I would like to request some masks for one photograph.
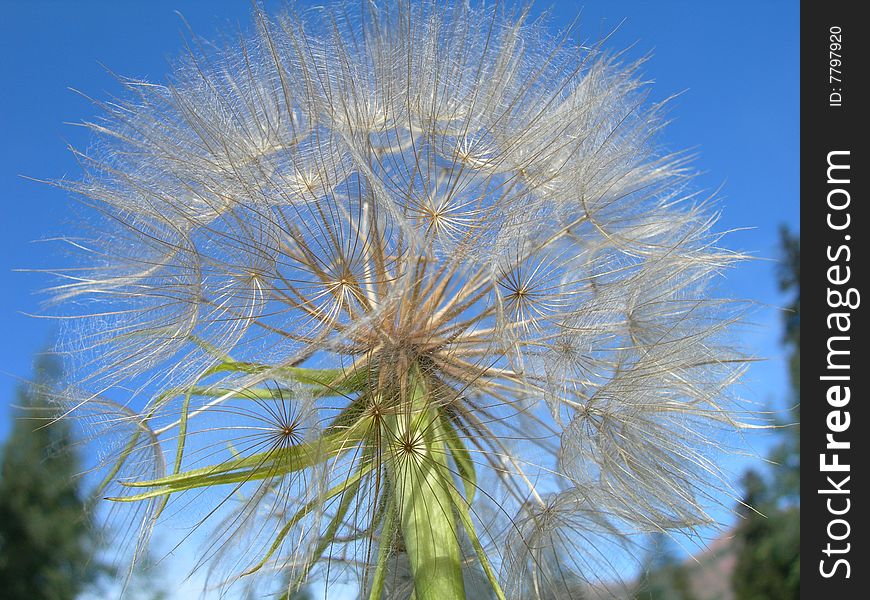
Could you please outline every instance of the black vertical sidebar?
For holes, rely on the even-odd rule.
[[[808,350],[801,363],[801,598],[843,600],[870,598],[870,563],[867,559],[870,542],[867,514],[870,509],[870,473],[866,467],[870,453],[870,414],[867,381],[870,376],[870,342],[865,325],[870,296],[865,284],[870,263],[865,247],[870,228],[866,208],[868,178],[866,113],[870,112],[864,79],[869,77],[867,53],[870,23],[859,15],[860,2],[829,1],[801,3],[801,151],[801,218],[802,348]]]

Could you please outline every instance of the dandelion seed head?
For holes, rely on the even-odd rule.
[[[445,501],[468,500],[468,518],[454,528],[467,575],[501,586],[508,598],[544,597],[575,585],[600,585],[614,574],[615,555],[635,534],[703,526],[728,478],[718,467],[719,433],[741,428],[740,406],[731,391],[745,360],[727,340],[745,307],[714,296],[714,281],[743,256],[720,248],[714,214],[693,196],[687,158],[656,146],[664,107],[650,103],[638,69],[599,47],[579,47],[522,12],[479,6],[399,3],[268,16],[255,10],[255,31],[221,47],[194,47],[164,85],[123,80],[126,97],[102,105],[105,117],[88,125],[99,142],[79,156],[85,174],[80,182],[61,182],[95,211],[93,238],[73,243],[84,265],[62,272],[53,296],[72,310],[66,348],[79,374],[70,413],[102,412],[125,427],[131,446],[113,446],[103,465],[124,506],[147,502],[138,523],[147,531],[162,514],[212,528],[201,562],[216,586],[282,573],[290,590],[315,577],[354,577],[362,588],[404,589],[398,582],[384,583],[383,556],[402,561],[410,533],[396,523],[404,478],[446,472]],[[438,509],[443,522],[464,518],[459,504]]]

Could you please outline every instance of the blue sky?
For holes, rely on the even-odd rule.
[[[65,144],[87,147],[88,137],[84,129],[71,125],[99,114],[94,105],[69,87],[101,100],[119,89],[109,71],[160,82],[171,60],[182,51],[185,27],[175,11],[180,12],[198,35],[208,38],[249,25],[249,5],[245,2],[193,2],[184,0],[145,2],[72,1],[4,2],[0,31],[0,186],[2,209],[0,232],[0,438],[8,431],[7,405],[20,378],[28,378],[33,355],[49,344],[58,324],[24,315],[38,311],[41,298],[35,292],[49,283],[49,279],[13,269],[50,268],[64,262],[53,246],[35,241],[70,232],[71,203],[63,192],[20,176],[48,179],[78,176],[78,168]],[[723,229],[750,228],[727,237],[727,245],[766,260],[776,256],[777,228],[781,222],[799,228],[798,169],[799,134],[798,1],[737,2],[639,1],[556,2],[550,8],[554,30],[565,25],[581,10],[580,38],[595,40],[617,28],[607,46],[618,50],[633,44],[633,54],[653,53],[643,72],[654,82],[653,100],[684,92],[671,106],[672,123],[661,140],[672,149],[694,148],[698,153],[699,187],[713,190],[721,187]],[[762,402],[782,397],[785,378],[778,341],[778,316],[773,308],[783,303],[775,288],[773,262],[759,259],[731,273],[726,283],[732,294],[762,303],[745,342],[754,354],[770,359],[751,369],[744,393]]]
[[[185,0],[144,2],[3,0],[0,26],[0,267],[0,439],[9,431],[9,404],[19,381],[28,378],[33,355],[48,345],[58,328],[54,323],[24,315],[39,311],[37,290],[50,282],[46,277],[13,271],[19,269],[52,267],[64,262],[53,245],[34,242],[70,232],[71,203],[62,191],[20,176],[50,179],[78,176],[78,168],[65,144],[86,147],[89,140],[84,129],[70,125],[98,114],[96,106],[67,88],[73,87],[101,100],[119,89],[108,70],[153,81],[162,81],[170,60],[182,50],[185,26],[175,11],[182,13],[196,33],[208,39],[250,25],[248,2],[193,2]],[[696,149],[699,188],[720,189],[723,212],[719,229],[749,228],[726,237],[726,245],[764,259],[776,258],[778,226],[783,223],[799,230],[798,160],[799,142],[798,1],[663,2],[601,1],[540,3],[535,13],[550,5],[554,30],[565,25],[582,9],[579,37],[594,41],[619,26],[607,45],[617,50],[635,43],[631,54],[653,53],[642,72],[655,83],[651,98],[659,100],[684,91],[671,105],[672,124],[660,140],[671,149]],[[773,260],[756,260],[731,273],[725,283],[730,294],[759,302],[753,324],[740,339],[753,354],[770,359],[751,368],[741,394],[761,403],[781,405],[785,392],[785,366],[778,343],[780,334],[778,306],[785,303],[776,290]]]

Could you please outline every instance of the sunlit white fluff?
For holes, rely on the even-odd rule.
[[[402,530],[386,519],[393,466],[410,459],[384,420],[422,410],[407,396],[411,383],[425,387],[424,413],[437,420],[449,449],[448,430],[459,436],[477,472],[471,482],[454,454],[445,464],[459,497],[469,501],[474,532],[494,572],[486,576],[466,524],[455,529],[471,575],[511,598],[548,598],[613,581],[618,551],[640,533],[698,527],[712,522],[707,510],[726,481],[715,460],[723,435],[742,427],[730,390],[744,363],[726,336],[741,314],[741,306],[713,297],[713,282],[741,256],[720,248],[709,208],[691,194],[685,157],[660,151],[661,106],[649,103],[637,69],[598,48],[577,47],[519,11],[407,3],[332,7],[270,18],[257,11],[255,32],[217,50],[197,44],[164,85],[124,80],[126,97],[106,104],[102,120],[88,124],[100,141],[79,156],[86,174],[80,182],[62,182],[92,205],[96,231],[89,242],[75,242],[84,266],[64,272],[55,294],[77,315],[65,337],[79,376],[70,409],[122,437],[100,461],[108,471],[104,494],[123,500],[152,488],[154,496],[136,501],[143,540],[160,520],[214,526],[202,557],[217,586],[277,573],[283,586],[294,587],[313,577],[356,577],[367,594],[381,559],[394,561],[385,576],[402,570]],[[213,484],[175,491],[159,477],[223,468]],[[304,470],[282,464],[286,449],[302,447],[315,458]],[[383,586],[385,596],[410,593],[397,580]]]

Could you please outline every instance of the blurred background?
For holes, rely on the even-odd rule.
[[[1,0],[0,14],[0,413],[0,595],[10,600],[117,597],[117,565],[88,558],[100,544],[100,532],[81,515],[89,500],[86,489],[70,478],[88,459],[67,451],[75,441],[73,431],[33,426],[45,415],[46,387],[60,375],[58,363],[42,352],[53,344],[60,323],[40,318],[40,290],[53,283],[49,271],[65,260],[48,240],[70,233],[73,202],[62,191],[37,181],[79,177],[79,168],[66,145],[88,148],[88,133],[74,124],[95,117],[100,111],[85,95],[103,100],[120,91],[113,73],[159,83],[189,36],[188,27],[207,40],[250,28],[250,5],[245,2],[208,3],[185,0],[144,2]],[[758,304],[739,342],[750,355],[766,359],[752,364],[738,392],[781,424],[798,422],[799,324],[799,2],[792,1],[723,2],[592,0],[536,4],[533,15],[547,14],[554,31],[567,27],[579,12],[579,40],[592,43],[608,35],[607,49],[627,49],[628,58],[652,55],[641,71],[652,83],[651,102],[679,94],[671,103],[672,123],[658,141],[670,150],[690,149],[697,153],[697,187],[721,198],[720,230],[732,230],[724,244],[756,257],[724,277],[722,294],[752,300]],[[626,598],[689,600],[797,598],[799,583],[798,427],[783,427],[746,437],[746,454],[726,465],[750,510],[728,500],[734,511],[721,510],[721,531],[711,531],[703,547],[686,549],[663,537],[627,585]],[[187,598],[199,595],[196,578],[186,578],[193,551],[156,548],[154,565],[144,567],[125,598]],[[352,590],[342,589],[329,596],[353,597]],[[268,11],[281,8],[278,2],[265,2]],[[315,587],[307,593],[322,598],[323,590]]]

